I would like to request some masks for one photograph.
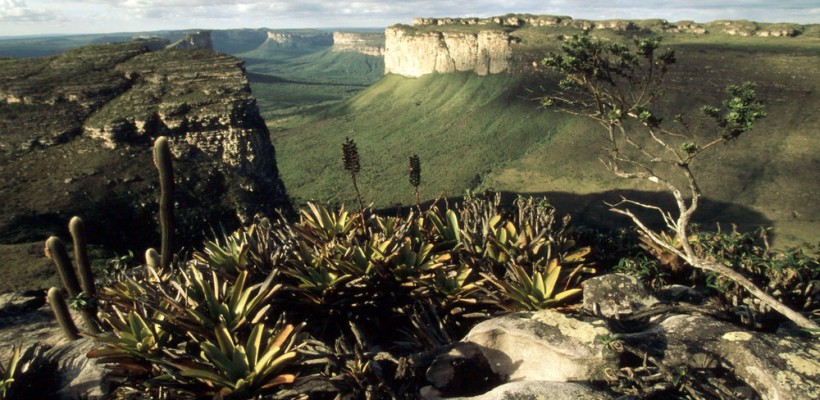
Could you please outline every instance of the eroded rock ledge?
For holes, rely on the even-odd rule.
[[[87,46],[55,56],[36,59],[8,59],[0,61],[0,131],[0,177],[6,184],[0,191],[0,243],[18,243],[45,239],[45,235],[62,233],[71,214],[84,216],[103,244],[139,248],[155,237],[156,172],[152,166],[150,144],[156,136],[169,136],[175,157],[180,221],[181,236],[210,231],[208,224],[220,223],[229,227],[260,212],[266,214],[289,206],[277,169],[275,151],[244,74],[241,61],[231,56],[200,49],[168,49],[153,51],[154,41],[137,41],[128,43]],[[189,47],[207,47],[211,39],[201,32],[179,42]]]

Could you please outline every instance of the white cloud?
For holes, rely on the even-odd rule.
[[[30,8],[24,0],[2,0],[0,3],[0,21],[9,22],[38,22],[52,20],[58,16],[51,12],[36,8]]]
[[[21,26],[26,25],[29,33],[36,29],[56,29],[51,22],[63,31],[140,31],[155,29],[266,27],[273,28],[366,26],[370,27],[387,26],[397,23],[409,23],[413,17],[462,17],[471,16],[484,17],[509,13],[555,14],[590,19],[615,18],[663,18],[672,21],[691,19],[703,22],[718,19],[751,19],[761,21],[786,21],[806,23],[819,23],[817,0],[696,0],[680,1],[658,0],[510,0],[503,1],[491,0],[456,1],[450,0],[358,0],[346,2],[332,0],[90,0],[0,0],[0,20],[14,23],[0,25],[0,35],[18,34]]]

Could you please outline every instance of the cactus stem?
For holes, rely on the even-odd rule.
[[[171,265],[172,257],[171,242],[173,231],[173,224],[174,220],[173,209],[174,205],[173,203],[174,181],[172,163],[172,156],[168,139],[162,136],[156,139],[154,146],[154,162],[159,174],[160,188],[161,192],[159,201],[160,205],[161,245],[161,268],[167,268]]]
[[[47,296],[53,312],[63,332],[68,339],[72,341],[76,340],[80,338],[79,331],[74,323],[70,313],[60,290],[55,287],[51,287],[48,292]]]
[[[81,291],[79,283],[63,242],[55,236],[51,236],[46,242],[46,254],[54,263],[60,276],[63,286],[71,297],[75,297],[79,295]]]

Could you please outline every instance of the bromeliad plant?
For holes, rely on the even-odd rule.
[[[297,337],[303,325],[298,326],[277,324],[273,329],[267,327],[265,323],[257,323],[251,331],[246,340],[239,340],[232,331],[221,325],[214,329],[215,340],[205,340],[200,343],[201,351],[196,357],[172,360],[170,365],[176,368],[175,372],[158,377],[156,382],[169,381],[173,382],[175,375],[190,379],[179,387],[187,387],[188,391],[209,396],[220,396],[224,398],[249,398],[267,393],[281,385],[295,382],[296,374],[284,372],[292,368],[298,357],[298,344]]]
[[[177,292],[174,298],[165,298],[168,305],[166,315],[176,323],[187,326],[191,329],[204,328],[211,329],[222,324],[233,332],[247,324],[255,324],[263,320],[270,307],[269,301],[282,286],[274,284],[276,272],[271,273],[265,281],[251,285],[248,281],[249,271],[242,271],[233,283],[219,277],[216,271],[212,270],[208,273],[203,273],[194,267],[181,275],[184,280],[184,285],[175,282],[171,283]]]
[[[533,271],[529,273],[520,265],[513,263],[509,264],[512,275],[511,279],[501,280],[485,274],[486,279],[499,288],[508,300],[502,303],[510,311],[525,310],[529,311],[557,307],[577,298],[582,292],[581,288],[569,288],[573,278],[578,272],[587,273],[595,273],[594,269],[584,265],[584,258],[591,250],[587,247],[578,250],[563,259],[564,265],[559,264],[559,259],[552,258],[543,270],[537,265],[533,267]],[[568,276],[562,276],[563,267],[575,264],[574,268]],[[563,290],[559,291],[559,278],[564,280]]]

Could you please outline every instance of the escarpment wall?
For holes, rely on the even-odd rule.
[[[472,71],[479,75],[495,74],[507,71],[512,54],[512,40],[509,34],[503,31],[491,30],[483,30],[476,33],[441,32],[416,32],[403,27],[391,27],[385,31],[385,73],[392,73],[412,77],[417,77],[432,73],[446,73]]]
[[[706,23],[697,23],[690,21],[669,22],[661,19],[633,20],[589,20],[560,16],[519,14],[511,14],[487,18],[414,18],[412,26],[398,25],[385,29],[385,72],[412,77],[433,73],[445,73],[471,71],[479,75],[485,75],[505,72],[514,74],[530,71],[532,63],[547,51],[557,50],[561,40],[572,35],[587,33],[594,35],[600,34],[608,40],[617,35],[628,41],[638,34],[662,36],[668,34],[746,36],[787,38],[801,35],[818,36],[820,25],[804,25],[780,23],[761,23],[750,21],[717,21]]]
[[[335,52],[351,52],[380,57],[384,55],[385,47],[385,37],[384,33],[343,32],[333,32],[333,46],[331,50]]]

